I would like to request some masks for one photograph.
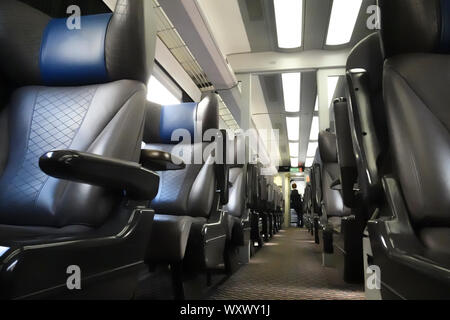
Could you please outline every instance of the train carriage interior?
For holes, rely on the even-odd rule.
[[[450,300],[450,0],[0,0],[0,300],[140,300],[152,301],[377,300]]]

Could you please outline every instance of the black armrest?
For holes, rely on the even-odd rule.
[[[120,160],[78,151],[68,150],[62,150],[45,153],[39,160],[39,165],[42,171],[55,178],[61,179],[103,187],[116,190],[126,191],[127,196],[134,200],[153,200],[158,191],[159,181],[159,177],[156,173],[144,168],[140,164],[132,162]]]
[[[141,156],[140,161],[143,167],[150,170],[155,171],[161,171],[180,170],[186,167],[185,163],[179,158],[169,153],[157,150],[147,150],[143,149],[145,150],[141,150]]]

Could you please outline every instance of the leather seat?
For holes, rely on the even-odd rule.
[[[378,207],[379,212],[371,220],[368,225],[375,264],[380,266],[383,277],[382,298],[433,299],[443,299],[448,298],[450,266],[448,241],[450,233],[450,184],[448,165],[450,158],[450,119],[448,110],[450,73],[449,1],[427,0],[402,1],[396,0],[380,1],[382,24],[381,35],[385,57],[383,73],[383,98],[386,109],[388,139],[391,151],[387,154],[392,158],[392,166],[386,166],[379,172],[385,200]]]
[[[341,218],[350,214],[350,210],[346,207],[344,205],[341,192],[332,188],[332,183],[339,179],[339,168],[337,156],[336,135],[327,131],[322,131],[319,135],[319,145],[320,155],[322,162],[321,178],[322,194],[322,216],[330,223],[332,223],[333,227],[336,231],[340,232],[340,223],[338,222]],[[338,219],[330,219],[334,217]]]
[[[249,163],[247,172],[249,191],[249,202],[250,214],[251,232],[252,248],[253,250],[256,244],[258,247],[262,247],[263,243],[263,235],[262,216],[260,212],[261,202],[260,200],[261,190],[259,183],[259,177],[261,170],[261,164],[256,163],[256,164]]]
[[[383,99],[382,85],[383,57],[379,34],[373,33],[362,40],[352,49],[347,61],[347,76],[349,93],[347,99],[336,100],[334,105],[338,148],[338,160],[340,168],[340,181],[344,204],[351,208],[352,214],[349,218],[344,220],[346,229],[348,230],[345,243],[347,252],[354,256],[347,265],[351,266],[344,277],[357,279],[363,276],[353,277],[363,270],[360,254],[363,250],[362,243],[364,243],[363,262],[368,266],[372,257],[369,236],[366,229],[367,222],[378,208],[383,205],[383,188],[381,183],[382,171],[388,171],[390,154],[387,138],[387,124]]]
[[[310,231],[311,229],[309,215],[310,217],[311,203],[311,183],[307,182],[305,189],[305,192],[303,198],[303,220],[306,228]]]
[[[243,247],[245,251],[249,249],[250,241],[250,232],[251,228],[250,223],[249,195],[248,176],[247,171],[248,167],[245,163],[245,136],[241,135],[236,135],[228,144],[229,146],[233,145],[233,149],[229,148],[227,153],[229,170],[229,198],[228,202],[224,207],[224,211],[228,213],[227,218],[228,218],[227,225],[228,231],[227,238],[228,250],[231,254],[239,247]]]
[[[282,189],[279,187],[278,186],[276,190],[277,192],[277,201],[278,199],[276,206],[276,216],[277,230],[279,231],[283,228],[284,220],[284,213],[283,215],[284,209],[284,201]]]
[[[348,183],[343,179],[345,193],[351,184],[354,180],[353,161],[356,165],[357,171],[359,192],[366,207],[366,221],[376,208],[373,203],[378,203],[382,197],[382,189],[381,180],[382,172],[389,167],[389,144],[387,136],[387,123],[382,89],[383,57],[379,33],[373,33],[364,39],[351,50],[346,66],[349,91],[348,115],[351,132],[353,149],[355,156],[354,160],[349,156],[345,157],[346,165],[350,174]],[[355,202],[351,194],[343,198]],[[343,118],[338,115],[338,119]],[[345,122],[345,113],[343,117]]]
[[[182,159],[185,164],[185,169],[163,172],[159,172],[160,178],[159,192],[150,205],[156,212],[152,235],[149,247],[147,261],[152,264],[166,263],[176,266],[183,267],[184,271],[202,272],[214,269],[223,264],[227,234],[227,218],[222,209],[228,201],[228,169],[224,170],[224,161],[226,154],[226,139],[218,129],[218,99],[214,93],[204,97],[200,103],[187,103],[165,106],[148,103],[146,127],[144,137],[145,149],[164,151]],[[218,141],[223,140],[223,149],[218,142],[215,148],[211,148],[211,140]],[[220,156],[225,157],[219,162]],[[183,295],[182,291],[176,294]]]
[[[153,18],[152,8],[143,1],[118,0],[117,11],[81,17],[82,31],[67,29],[66,19],[56,19],[19,1],[5,0],[0,2],[0,76],[7,85],[6,104],[0,105],[0,245],[7,250],[0,255],[0,294],[1,298],[98,297],[131,297],[137,280],[136,271],[143,259],[153,218],[153,211],[141,209],[157,194],[158,176],[139,165],[145,114],[146,85],[152,65],[156,35],[146,28],[146,23]],[[66,268],[71,265],[78,265],[82,270],[82,291],[69,291],[66,286]],[[145,179],[147,187],[138,181],[129,179]],[[40,272],[36,279],[36,269]]]
[[[268,237],[269,239],[273,238],[274,234],[274,213],[273,215],[274,208],[274,204],[276,200],[275,197],[273,178],[272,176],[265,176],[266,180],[268,192],[267,199],[268,199],[266,205],[266,212],[268,219]]]
[[[270,240],[270,220],[268,212],[269,200],[269,189],[267,180],[266,176],[261,174],[258,177],[258,183],[260,192],[259,197],[259,205],[258,212],[260,213],[262,224],[262,231],[263,237],[266,242]]]

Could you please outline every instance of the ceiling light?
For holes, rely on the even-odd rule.
[[[303,0],[274,0],[274,7],[278,41],[278,47],[285,49],[299,48],[302,44],[303,8]]]
[[[334,0],[331,14],[327,38],[326,45],[340,45],[345,44],[350,42],[361,7],[362,3],[362,0]]]
[[[330,108],[333,101],[338,82],[340,77],[338,76],[332,76],[328,77],[328,108]]]
[[[294,167],[295,168],[299,166],[299,159],[297,158],[291,158],[291,167]]]
[[[298,141],[299,139],[300,121],[299,117],[286,117],[287,128],[288,136],[288,140],[291,141]]]
[[[311,142],[312,141],[316,141],[318,140],[319,132],[319,117],[315,116],[314,115],[312,122],[310,137]]]
[[[318,142],[310,142],[308,146],[307,155],[307,157],[315,157],[316,152],[318,147]]]
[[[314,159],[315,158],[306,158],[305,167],[311,167],[313,165]]]
[[[290,155],[292,157],[297,157],[298,159],[299,153],[299,143],[297,142],[289,143]]]
[[[284,100],[285,112],[300,112],[300,102],[301,80],[301,73],[283,73],[282,76],[282,80]]]
[[[319,104],[318,97],[317,95],[315,102],[314,112],[315,111],[319,111]]]

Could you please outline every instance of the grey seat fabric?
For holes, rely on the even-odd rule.
[[[417,226],[450,226],[450,218],[448,214],[450,207],[450,177],[448,167],[450,159],[450,118],[447,102],[450,97],[447,86],[450,80],[449,72],[442,72],[450,70],[450,55],[441,55],[413,54],[389,58],[386,62],[384,79],[385,91],[385,97],[388,113],[388,123],[392,141],[396,172],[398,172],[400,181],[413,222]]]
[[[383,30],[382,35],[386,57],[383,80],[384,92],[384,100],[386,105],[389,134],[394,161],[394,171],[398,178],[412,224],[426,246],[432,249],[450,253],[448,242],[450,231],[450,173],[448,169],[450,161],[450,114],[448,106],[450,95],[448,88],[450,81],[450,43],[448,32],[450,22],[448,18],[449,1],[415,1],[414,6],[396,1],[381,1],[382,8],[386,13],[383,22],[388,26],[394,26],[394,13],[403,10],[406,14],[392,29],[392,33]],[[400,38],[408,39],[410,43],[398,42]],[[409,19],[415,23],[408,23]]]
[[[325,214],[327,218],[334,217],[341,217],[349,214],[349,210],[344,206],[342,196],[339,190],[335,190],[331,189],[331,184],[339,178],[339,168],[337,156],[336,137],[334,134],[323,130],[319,135],[319,147],[322,164],[322,168],[321,172],[322,176],[322,199],[323,207],[325,210],[324,214]]]
[[[4,225],[56,228],[64,228],[72,226],[98,227],[103,224],[120,203],[122,195],[98,187],[54,179],[43,173],[38,166],[39,157],[46,152],[59,149],[73,149],[124,160],[138,162],[144,126],[146,91],[145,82],[151,68],[153,53],[144,50],[155,38],[150,37],[145,41],[144,25],[147,11],[143,1],[118,0],[117,12],[88,18],[105,22],[103,31],[108,39],[113,33],[114,40],[105,40],[104,46],[93,45],[90,52],[85,52],[76,38],[63,37],[58,44],[43,34],[62,32],[58,21],[18,1],[6,0],[0,3],[0,35],[1,53],[0,75],[15,89],[5,106],[0,106],[0,120],[7,125],[2,127],[1,150],[6,152],[8,158],[0,161],[0,223]],[[66,67],[74,63],[73,51],[79,49],[78,54],[86,54],[86,66],[80,66],[75,73]],[[104,73],[101,77],[93,76],[92,64],[96,64],[94,54],[104,54]],[[98,26],[86,24],[84,43],[98,40],[95,36]],[[59,60],[46,61],[43,57],[44,52],[61,56]],[[134,31],[132,36],[122,34],[124,29]],[[110,61],[133,61],[119,65]],[[128,49],[123,51],[123,40],[129,44]],[[61,75],[54,69],[64,70],[65,74]]]
[[[173,263],[183,261],[193,230],[202,230],[202,226],[206,224],[212,213],[216,211],[218,203],[217,182],[215,168],[212,155],[205,162],[203,156],[205,149],[209,143],[203,140],[204,132],[218,127],[218,102],[215,94],[207,95],[200,103],[192,103],[169,106],[162,106],[151,103],[147,103],[146,126],[144,137],[145,149],[165,151],[182,159],[186,165],[182,170],[159,172],[160,182],[158,193],[150,205],[156,212],[153,229],[154,234],[150,243],[148,259],[154,262],[164,262]],[[177,136],[178,131],[182,136]]]

